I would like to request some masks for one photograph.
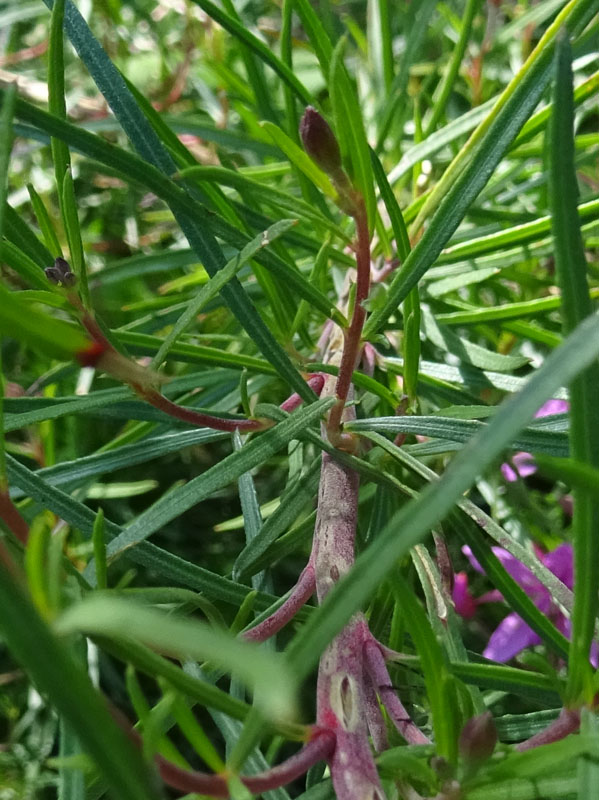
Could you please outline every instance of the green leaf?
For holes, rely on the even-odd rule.
[[[508,303],[493,307],[476,309],[472,311],[460,311],[436,315],[436,320],[446,325],[478,324],[483,322],[508,319],[520,319],[525,316],[541,314],[562,307],[562,296],[550,296],[514,303]],[[599,298],[599,288],[592,288],[589,293],[590,297],[594,299]],[[476,272],[486,272],[486,270],[480,270]]]
[[[90,302],[86,267],[81,236],[74,186],[70,170],[67,170],[63,177],[62,185],[61,206],[64,224],[66,231],[73,271],[77,277],[79,289],[84,305],[89,306]]]
[[[523,223],[517,226],[459,243],[444,250],[437,262],[439,264],[451,263],[461,260],[471,259],[489,252],[503,251],[505,248],[538,241],[548,234],[551,228],[551,216],[545,216],[538,219]],[[578,219],[576,214],[572,215],[572,219],[578,227],[578,221],[596,221],[599,217],[599,200],[591,200],[574,207],[578,214]]]
[[[497,122],[514,103],[519,94],[526,95],[536,86],[542,91],[550,80],[550,66],[557,35],[566,23],[573,29],[583,21],[587,20],[593,6],[592,0],[570,0],[546,30],[527,60],[498,98],[490,112],[480,123],[449,166],[420,211],[414,223],[415,230],[419,230],[424,220],[449,196],[454,196],[455,184],[462,181],[464,174],[476,168],[483,149],[482,144],[497,127]],[[537,102],[533,102],[529,111],[519,123],[519,128],[529,118]]]
[[[376,210],[370,154],[359,103],[344,64],[344,54],[346,41],[343,37],[336,46],[331,57],[329,81],[329,88],[334,116],[336,133],[344,160],[351,165],[350,176],[355,187],[364,198],[370,229],[373,230]]]
[[[294,683],[282,657],[199,622],[181,619],[142,607],[136,604],[98,593],[71,607],[55,622],[55,629],[62,634],[78,632],[128,640],[133,639],[173,656],[198,660],[209,660],[217,666],[235,674],[253,689],[256,704],[266,716],[279,721],[289,719],[294,712]]]
[[[540,472],[549,477],[567,484],[581,489],[591,493],[595,492],[599,492],[599,469],[592,468],[588,464],[571,459],[563,458],[557,458],[544,455],[537,455],[535,459]]]
[[[279,76],[295,93],[304,105],[311,105],[316,103],[306,88],[289,68],[264,43],[248,30],[246,26],[239,20],[228,14],[208,0],[192,0],[198,5],[213,19],[251,49],[262,61],[273,69]]]
[[[66,118],[66,111],[64,77],[63,24],[64,20],[65,0],[55,0],[52,8],[48,54],[48,102],[50,113],[61,118]],[[60,202],[62,207],[63,181],[66,173],[70,166],[70,155],[67,147],[61,140],[51,139],[51,147],[55,170],[56,185]]]
[[[38,223],[43,234],[45,243],[51,253],[56,256],[62,256],[62,250],[48,212],[41,198],[30,183],[27,187],[30,198]]]
[[[270,184],[265,184],[248,176],[244,172],[210,166],[199,166],[186,167],[178,172],[178,177],[197,180],[201,184],[205,182],[216,182],[220,185],[231,186],[254,196],[276,209],[284,209],[294,217],[299,219],[303,218],[312,224],[316,224],[332,231],[344,241],[349,242],[350,238],[341,227],[335,224],[311,204],[302,200],[296,196],[281,190]]]
[[[324,194],[335,200],[337,197],[337,193],[326,173],[318,167],[306,153],[289,137],[279,128],[272,123],[266,121],[261,123],[262,128],[265,130],[273,141],[289,159],[291,163],[304,173]]]
[[[574,118],[572,92],[571,52],[566,30],[559,38],[556,55],[555,100],[551,128],[550,151],[551,155],[550,194],[557,275],[562,294],[562,316],[564,333],[568,334],[593,313],[586,276],[587,268],[577,211],[578,188],[574,163]],[[599,500],[587,492],[575,488],[573,521],[574,541],[574,566],[576,581],[567,694],[572,702],[583,692],[589,701],[592,695],[589,654],[599,603],[597,588],[599,581]],[[593,363],[570,384],[570,446],[573,459],[595,468],[599,467],[599,364]]]
[[[487,423],[474,420],[458,419],[451,417],[444,417],[436,414],[428,416],[381,417],[352,421],[345,424],[344,428],[349,431],[378,431],[391,434],[404,433],[418,434],[461,442],[469,442],[472,437],[490,427],[493,423]],[[568,435],[559,422],[554,422],[556,430],[548,429],[548,418],[540,418],[544,420],[543,426],[527,428],[506,445],[515,450],[534,450],[552,455],[566,455],[568,451]]]
[[[494,119],[472,159],[445,195],[435,216],[391,283],[386,300],[382,308],[375,310],[365,325],[364,337],[371,336],[383,327],[388,318],[395,312],[399,304],[433,264],[459,225],[470,205],[488,181],[497,165],[540,99],[550,75],[550,63],[548,57],[540,60],[526,75]]]
[[[13,118],[15,109],[16,91],[16,83],[11,83],[4,96],[0,116],[0,239],[4,233],[4,223],[6,211],[7,185],[7,176],[13,140]]]
[[[3,235],[33,262],[39,266],[50,266],[54,261],[53,255],[31,230],[27,224],[11,205],[7,204],[4,210]],[[19,115],[18,110],[21,100],[17,97],[15,101],[15,116]],[[0,89],[0,95],[6,98],[6,90]],[[43,274],[44,283],[40,288],[48,285]]]
[[[266,247],[294,225],[295,220],[281,220],[253,239],[236,257],[232,259],[209,280],[188,304],[186,308],[168,334],[152,361],[151,365],[155,370],[163,363],[173,345],[205,305],[216,296],[247,262],[253,258],[260,249]]]
[[[238,607],[250,591],[248,587],[227,579],[176,556],[148,542],[140,542],[138,546],[128,552],[129,559],[150,569],[174,585],[182,585],[205,593],[207,597]],[[7,466],[10,483],[20,487],[26,494],[45,506],[70,525],[91,538],[96,518],[93,511],[82,503],[59,489],[49,485],[9,455],[7,459]],[[259,593],[255,602],[257,610],[262,610],[272,605],[278,598],[271,595]],[[107,537],[113,538],[121,534],[123,529],[111,521],[104,519],[104,529]],[[90,583],[95,583],[96,577],[93,567],[89,571]],[[90,585],[79,573],[74,572],[87,589]]]
[[[130,93],[122,77],[92,34],[83,18],[72,3],[68,3],[65,12],[65,28],[75,48],[88,68],[91,75],[140,155],[159,170],[167,174],[174,174],[176,165]],[[240,323],[246,330],[264,355],[305,401],[311,402],[315,397],[259,315],[237,280],[233,279],[222,290],[223,297]],[[214,236],[189,212],[190,198],[175,204],[173,212],[189,242],[211,277],[225,265],[225,258]],[[44,0],[49,7],[53,5],[52,0]]]
[[[19,297],[19,292],[10,292],[0,284],[0,332],[50,356],[56,358],[70,360],[79,352],[85,349],[90,343],[86,336],[75,327],[59,319],[55,319],[23,302]]]
[[[332,57],[333,49],[330,38],[322,23],[321,19],[309,0],[294,0],[294,8],[300,19],[303,27],[318,59],[323,76],[327,80],[329,75],[330,63]]]
[[[74,658],[64,643],[58,640],[38,614],[11,574],[0,563],[0,600],[3,610],[0,620],[0,630],[9,649],[35,682],[38,689],[49,696],[54,706],[78,736],[82,745],[93,759],[114,796],[123,800],[148,800],[159,797],[147,768],[140,755],[113,721],[102,699],[93,687],[85,670]]]
[[[392,584],[392,590],[396,597],[405,619],[405,623],[419,655],[432,715],[436,749],[439,755],[445,758],[451,763],[455,763],[457,756],[457,740],[460,723],[456,715],[457,703],[455,680],[447,668],[443,651],[436,638],[428,618],[411,589],[400,575]]]
[[[547,588],[557,602],[570,613],[573,605],[573,594],[530,550],[520,543],[481,509],[466,497],[460,497],[456,503],[458,508],[479,526],[480,531],[491,537],[496,543],[525,565],[540,583]],[[430,482],[440,479],[437,474],[408,452],[405,446],[399,447],[378,433],[371,432],[361,433],[367,437],[413,473]],[[564,459],[556,459],[557,463],[562,463]]]
[[[409,104],[407,90],[411,68],[435,11],[436,3],[432,0],[422,0],[416,5],[410,7],[407,13],[407,28],[406,43],[399,69],[381,107],[378,138],[376,150],[380,151],[383,147],[388,134],[393,123],[400,129],[406,115],[406,108]]]
[[[432,108],[431,115],[427,122],[423,138],[426,140],[431,132],[435,129],[437,123],[444,113],[447,102],[454,87],[454,83],[458,75],[470,36],[474,17],[480,6],[480,0],[467,0],[462,22],[458,41],[453,49],[450,61],[434,94],[434,104]]]
[[[66,461],[51,467],[46,467],[36,471],[36,477],[53,486],[73,486],[91,477],[96,477],[147,462],[172,452],[180,452],[186,447],[229,439],[229,433],[203,428],[179,432],[173,432],[153,437],[145,438],[137,443],[121,446],[114,450],[93,454],[71,461]],[[16,490],[11,493],[14,498],[24,496],[22,492]]]
[[[481,369],[502,372],[512,371],[525,365],[528,361],[527,357],[507,355],[491,351],[466,339],[459,336],[438,323],[435,317],[428,308],[422,308],[422,314],[424,331],[429,341],[437,347],[458,357],[461,362],[473,365]]]
[[[284,421],[253,439],[240,451],[231,454],[214,466],[182,487],[178,488],[161,498],[132,522],[109,545],[107,551],[109,557],[113,557],[138,544],[171,520],[179,516],[186,510],[200,502],[222,486],[237,480],[241,475],[256,466],[263,463],[299,434],[302,430],[315,422],[332,405],[333,400],[329,398],[316,402],[308,407],[297,411]]]
[[[272,515],[264,522],[256,536],[249,541],[236,559],[233,569],[233,576],[241,580],[250,575],[254,574],[253,567],[255,562],[281,534],[295,523],[303,510],[307,507],[317,487],[320,468],[320,460],[316,459],[305,474],[295,480],[288,485],[282,495],[280,504]]]
[[[66,141],[74,148],[107,165],[113,174],[116,168],[125,180],[136,180],[153,191],[173,208],[174,212],[193,215],[202,228],[229,242],[238,249],[242,249],[251,240],[243,232],[224,219],[210,212],[200,203],[185,193],[179,185],[143,159],[113,145],[86,131],[50,115],[18,99],[16,106],[17,114]],[[325,295],[303,278],[299,272],[273,253],[267,250],[256,256],[273,273],[324,314],[334,319],[340,324],[344,324],[344,317],[333,306]],[[26,226],[24,232],[20,227],[14,237],[23,251],[29,254],[32,237]],[[32,258],[40,263],[53,263],[53,256],[33,237],[38,246]],[[6,216],[11,222],[11,228],[24,225],[14,211]],[[234,280],[223,289],[225,297],[232,288],[237,298],[239,288],[238,283]],[[240,313],[244,319],[253,314],[246,301]],[[202,255],[190,239],[197,259],[206,266]],[[166,255],[164,267],[168,258],[181,259],[181,253]],[[131,258],[134,275],[139,261]],[[108,278],[116,272],[122,278],[117,268],[111,268]],[[47,253],[46,257],[37,251],[40,247]],[[182,260],[184,264],[190,263],[184,253]],[[175,165],[173,161],[171,172],[175,172]],[[305,384],[302,391],[306,394]]]
[[[249,470],[238,478],[238,490],[243,519],[246,544],[250,544],[257,537],[262,526],[262,518],[252,474]],[[252,586],[255,590],[262,589],[272,589],[272,582],[267,576],[266,572],[262,571],[252,576]],[[244,443],[237,429],[233,434],[233,443],[236,453],[243,448]],[[234,571],[233,579],[237,580],[238,576]]]

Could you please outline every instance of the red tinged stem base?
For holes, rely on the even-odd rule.
[[[312,766],[320,761],[331,758],[336,746],[336,737],[331,731],[314,727],[309,741],[294,755],[277,765],[263,772],[250,776],[238,776],[242,783],[255,795],[284,786],[307,772]],[[229,798],[227,776],[183,769],[157,754],[154,760],[160,776],[165,784],[172,788],[185,793],[198,793],[216,798]],[[133,729],[129,721],[119,709],[109,702],[109,710],[113,718],[135,744],[141,746],[141,735]]]

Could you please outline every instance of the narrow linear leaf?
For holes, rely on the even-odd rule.
[[[562,325],[565,335],[575,330],[592,312],[586,273],[586,262],[577,211],[578,190],[574,162],[574,121],[571,52],[567,34],[564,30],[557,45],[555,64],[555,98],[551,129],[550,152],[551,156],[550,195],[557,276],[562,294]],[[588,701],[593,694],[589,655],[599,603],[597,588],[599,580],[599,498],[575,487],[573,520],[574,542],[574,566],[576,581],[567,694],[572,701],[584,691]],[[570,384],[570,442],[572,458],[595,468],[599,467],[599,365],[595,361]]]
[[[213,19],[251,49],[262,61],[273,69],[279,76],[296,94],[299,99],[306,105],[314,105],[314,100],[309,92],[293,72],[259,39],[247,29],[240,20],[236,19],[208,0],[192,0],[198,5]]]
[[[277,452],[304,429],[314,423],[332,404],[332,399],[324,399],[294,413],[289,418],[252,440],[240,451],[229,455],[213,467],[183,486],[166,495],[155,503],[128,526],[109,545],[107,551],[109,557],[113,557],[150,536],[164,525],[207,497],[220,487],[236,480],[245,472],[264,462]]]
[[[213,299],[247,262],[253,258],[260,249],[266,247],[294,225],[295,220],[281,220],[253,239],[236,257],[232,259],[209,280],[189,303],[186,308],[168,334],[153,359],[151,365],[155,370],[162,364],[177,339],[191,323],[194,318],[208,302]]]
[[[112,719],[103,701],[93,687],[85,670],[75,660],[63,643],[59,641],[42,620],[28,599],[4,566],[0,563],[0,600],[3,610],[0,620],[0,629],[7,645],[35,682],[37,688],[50,696],[55,707],[78,736],[82,745],[98,766],[104,779],[116,798],[123,800],[151,800],[160,796],[153,785],[151,775],[141,757]]]
[[[119,72],[110,60],[98,41],[94,38],[85,21],[72,2],[67,2],[65,10],[65,28],[75,48],[133,144],[141,156],[161,171],[169,175],[176,171],[175,163],[132,96]],[[236,279],[232,279],[222,290],[223,297],[240,323],[246,330],[264,355],[305,401],[312,402],[316,396],[303,380],[283,349],[275,339]],[[188,211],[189,201],[184,201],[173,208],[173,212],[190,244],[211,276],[224,266],[225,258],[214,236]],[[43,0],[52,9],[53,0]]]
[[[373,229],[376,210],[370,154],[359,103],[344,64],[345,39],[340,39],[333,52],[330,65],[329,87],[335,122],[335,128],[342,155],[351,166],[350,174],[354,185],[364,199],[370,228]]]
[[[199,660],[209,660],[219,667],[233,673],[253,688],[256,703],[268,717],[278,720],[288,719],[294,711],[294,686],[292,678],[280,656],[197,621],[186,620],[142,607],[137,604],[101,595],[93,595],[83,601],[68,608],[55,623],[56,630],[65,634],[79,631],[104,636],[138,640],[145,644],[174,656]]]
[[[548,57],[539,60],[520,83],[493,121],[472,159],[446,194],[430,224],[390,284],[386,301],[380,309],[375,310],[365,325],[364,337],[371,336],[383,327],[388,318],[395,312],[399,304],[435,261],[463,218],[469,206],[486,184],[504,154],[536,106],[550,78],[550,62]]]

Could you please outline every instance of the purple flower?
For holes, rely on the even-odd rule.
[[[569,640],[571,629],[570,622],[555,603],[550,592],[532,573],[526,566],[501,547],[492,547],[493,551],[511,577],[520,585],[543,614],[548,617],[563,635]],[[493,633],[483,653],[484,657],[503,663],[508,661],[526,648],[541,643],[541,639],[520,616],[513,612],[506,616]],[[538,559],[560,580],[569,588],[573,588],[573,554],[571,544],[565,543],[547,554],[535,547]],[[500,601],[503,599],[497,589],[475,599],[468,590],[466,573],[457,573],[453,593],[454,604],[457,612],[466,618],[472,617],[477,606],[483,603]],[[483,569],[474,557],[469,547],[465,546],[462,550],[476,571],[484,573]],[[599,661],[599,650],[594,642],[591,653],[591,661],[595,667]]]
[[[521,451],[514,454],[510,463],[503,463],[501,466],[501,471],[505,479],[509,482],[514,482],[521,478],[527,477],[535,473],[537,468],[532,455],[526,452]],[[550,399],[535,413],[536,418],[564,413],[569,410],[569,405],[568,401],[559,399]]]

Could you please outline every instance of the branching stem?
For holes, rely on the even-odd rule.
[[[314,727],[309,741],[294,755],[274,767],[252,776],[240,776],[241,782],[254,794],[258,794],[281,787],[307,772],[310,767],[322,760],[330,757],[334,751],[336,742],[335,735],[329,731]],[[165,784],[177,790],[187,793],[198,793],[217,798],[229,798],[228,775],[213,774],[183,769],[159,755],[155,755],[154,759],[160,775]],[[131,725],[123,713],[113,705],[109,704],[110,712],[116,722],[136,745],[141,746],[141,736]]]
[[[352,317],[349,328],[346,332],[342,356],[335,391],[338,401],[330,413],[328,426],[329,434],[334,441],[339,432],[343,410],[348,397],[352,376],[359,356],[362,330],[366,319],[366,310],[363,305],[369,294],[370,286],[370,236],[365,205],[362,197],[356,197],[355,201],[356,209],[354,216],[357,238],[356,250],[357,272],[355,300]]]
[[[314,568],[309,563],[301,574],[290,595],[280,607],[271,615],[260,623],[243,634],[244,638],[251,641],[259,642],[264,641],[274,635],[290,621],[292,620],[302,606],[307,602],[314,592],[316,586]]]
[[[515,749],[520,752],[526,751],[542,745],[558,741],[575,732],[580,728],[580,711],[571,709],[563,708],[560,713],[557,719],[553,721],[543,730],[526,740],[516,745]]]

